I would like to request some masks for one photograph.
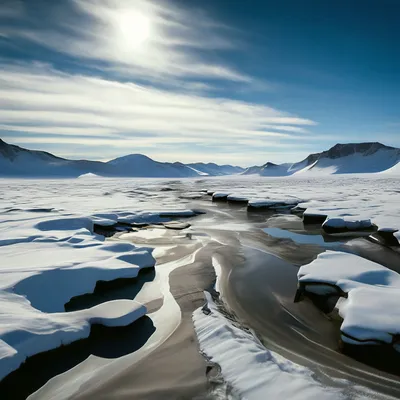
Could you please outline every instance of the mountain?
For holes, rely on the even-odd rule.
[[[91,174],[107,177],[192,177],[204,175],[202,171],[178,162],[174,163],[165,163],[155,161],[145,155],[137,154],[133,154],[122,157],[106,162],[83,160],[71,160],[59,157],[47,152],[41,151],[29,150],[15,145],[9,144],[0,139],[0,176],[15,177],[77,177],[82,175]],[[243,171],[229,165],[219,166],[213,163],[207,172],[208,175],[225,175],[233,171]],[[210,164],[204,164],[205,167]]]
[[[320,175],[360,173],[396,172],[400,172],[400,149],[384,145],[377,142],[362,143],[337,144],[328,150],[320,153],[310,154],[305,160],[291,164],[279,164],[267,163],[262,166],[256,167],[250,167],[243,172],[244,175],[257,174],[263,176],[287,176],[297,174]]]
[[[189,177],[198,176],[200,175],[193,170],[182,163],[164,163],[155,161],[145,155],[139,154],[133,154],[118,158],[117,158],[107,163],[107,165],[111,167],[114,175],[119,176],[151,177]]]
[[[218,165],[214,163],[190,163],[192,164],[185,164],[196,171],[201,175],[210,175],[214,176],[231,175],[242,173],[245,169],[241,167],[229,165]]]
[[[78,176],[85,173],[90,172],[101,175],[106,173],[107,168],[105,167],[104,163],[93,161],[80,160],[76,161],[69,160],[55,156],[49,152],[28,150],[15,145],[8,144],[0,139],[0,176],[25,176],[29,177],[52,176],[69,177]]]

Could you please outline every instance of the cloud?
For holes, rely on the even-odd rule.
[[[5,24],[1,34],[5,41],[22,47],[39,46],[40,50],[32,53],[41,55],[43,59],[22,61],[0,58],[0,136],[13,143],[45,149],[62,156],[87,157],[108,159],[132,152],[141,152],[165,160],[213,160],[236,161],[245,164],[262,163],[284,153],[289,158],[294,147],[297,153],[319,137],[312,133],[314,121],[265,105],[227,98],[226,94],[234,89],[239,96],[245,86],[251,93],[256,86],[260,90],[280,90],[276,86],[252,77],[222,61],[227,52],[240,52],[240,43],[236,31],[212,19],[203,10],[176,6],[172,3],[147,0],[70,0],[63,2],[50,2],[44,7],[36,6],[36,2],[16,2],[17,8],[0,7],[0,16],[7,15],[19,21],[15,24]]]
[[[50,11],[46,8],[35,10],[35,22],[38,18],[37,13],[50,13],[56,17],[57,24],[48,24],[42,27],[33,21],[22,29],[10,28],[4,31],[4,35],[30,41],[58,52],[64,53],[79,60],[86,60],[91,66],[109,74],[118,74],[124,76],[160,81],[166,81],[176,78],[193,80],[205,78],[216,80],[224,80],[249,83],[252,78],[219,61],[215,56],[215,50],[224,51],[235,48],[235,42],[226,35],[226,28],[209,19],[205,13],[193,9],[189,12],[182,7],[178,7],[166,2],[159,4],[150,0],[73,0],[56,5],[52,5]],[[142,33],[138,17],[146,20],[146,28],[149,32],[142,44],[136,39]]]
[[[0,136],[22,143],[58,143],[62,149],[68,144],[79,144],[83,146],[102,146],[114,149],[115,156],[145,148],[169,146],[187,146],[180,151],[184,154],[191,145],[203,146],[214,149],[214,153],[234,145],[258,148],[267,146],[271,148],[290,147],[295,142],[307,141],[308,134],[306,127],[312,127],[315,122],[263,105],[224,98],[216,98],[181,92],[90,76],[61,72],[47,65],[37,64],[3,65],[3,72],[0,77]]]

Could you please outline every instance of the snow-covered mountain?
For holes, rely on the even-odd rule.
[[[153,177],[187,177],[198,176],[199,174],[187,166],[179,162],[173,163],[164,163],[155,161],[145,155],[139,154],[133,154],[121,157],[108,162],[107,166],[111,167],[112,173],[117,176]]]
[[[186,165],[195,170],[201,175],[221,176],[224,175],[232,175],[242,173],[245,169],[241,167],[237,166],[227,165],[218,165],[214,163],[192,163]]]
[[[339,144],[324,152],[309,155],[306,159],[296,163],[276,164],[269,162],[261,166],[250,167],[245,170],[240,167],[228,165],[219,165],[212,163],[190,163],[192,164],[158,162],[142,154],[132,154],[106,162],[83,160],[72,160],[61,158],[47,152],[30,150],[6,143],[0,139],[0,176],[29,177],[77,177],[82,175],[91,174],[108,177],[185,177],[230,175],[235,174],[270,176],[287,176],[296,174],[311,175],[320,175],[358,173],[371,173],[384,172],[388,174],[400,174],[400,149],[377,143]]]
[[[106,174],[107,169],[104,163],[93,161],[80,160],[76,161],[64,159],[47,152],[30,150],[6,143],[0,139],[0,176],[15,176],[38,177],[50,176],[71,177],[78,176],[85,173],[91,172],[95,174],[102,175]]]
[[[297,174],[323,175],[338,174],[361,173],[374,173],[385,172],[400,173],[400,149],[383,145],[383,144],[375,142],[364,143],[337,144],[328,150],[320,153],[312,154],[302,161],[296,163],[274,164],[269,162],[261,166],[257,166],[248,168],[242,173],[246,175],[257,174],[263,176],[287,176]]]
[[[169,163],[157,162],[146,156],[139,154],[133,154],[118,158],[108,162],[104,162],[83,160],[70,160],[58,157],[46,152],[25,149],[15,145],[8,144],[0,139],[0,176],[29,177],[77,177],[82,175],[91,174],[108,177],[118,176],[121,177],[192,177],[204,175],[224,175],[241,172],[238,168],[227,165],[221,166],[214,164],[207,171],[199,165],[199,170],[178,162],[174,163]]]

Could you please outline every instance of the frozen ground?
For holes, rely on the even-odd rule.
[[[400,228],[400,179],[377,175],[314,178],[285,178],[235,177],[173,180],[169,179],[112,179],[91,177],[69,180],[0,180],[0,213],[2,221],[0,228],[0,294],[3,300],[0,305],[0,371],[3,376],[17,367],[29,355],[87,336],[92,323],[127,324],[144,314],[145,310],[140,304],[161,298],[165,301],[160,309],[149,315],[156,329],[147,346],[136,353],[112,362],[93,356],[74,368],[73,379],[68,379],[68,374],[55,378],[47,385],[57,393],[58,387],[63,386],[63,398],[78,392],[81,385],[87,385],[93,380],[106,380],[111,372],[117,374],[152,352],[174,333],[181,321],[181,312],[169,289],[169,274],[175,269],[192,262],[200,246],[211,239],[204,236],[194,236],[189,254],[177,260],[163,264],[154,281],[145,285],[135,300],[118,304],[111,302],[80,312],[63,313],[63,305],[72,297],[93,291],[96,281],[136,276],[140,268],[153,266],[154,258],[167,256],[170,248],[161,246],[152,253],[151,249],[122,241],[104,241],[103,237],[93,233],[93,223],[108,226],[116,222],[143,223],[165,222],[172,217],[188,218],[194,215],[191,209],[213,206],[206,190],[233,195],[241,200],[248,199],[255,204],[298,203],[309,211],[352,220],[370,219],[381,228]],[[313,376],[305,369],[299,369],[272,354],[253,343],[261,353],[241,358],[241,371],[251,371],[256,360],[260,367],[272,372],[268,381],[270,393],[283,395],[286,391],[279,392],[278,384],[289,382],[294,394],[297,387],[317,399],[320,393],[334,397],[335,391],[326,391],[320,382],[312,382]],[[220,321],[208,320],[197,312],[197,320],[203,330],[199,337],[205,351],[221,362],[222,371],[230,383],[240,391],[249,383],[235,377],[234,358],[223,357],[224,345],[245,346],[240,333],[230,342],[224,343],[224,334],[218,335]],[[226,225],[217,227],[232,231],[245,229],[226,214]],[[303,244],[304,235],[286,234],[283,230],[271,232],[282,238],[293,238]],[[46,335],[51,330],[52,341],[31,342]],[[152,234],[136,235],[143,240],[152,239]],[[230,327],[223,321],[222,332]],[[288,371],[281,369],[282,365],[289,366],[289,376]],[[213,332],[208,340],[204,332]],[[48,399],[39,393],[35,398]],[[226,211],[214,209],[222,215]],[[260,388],[267,384],[260,380]],[[318,244],[324,244],[318,237]],[[212,218],[208,223],[212,228]]]

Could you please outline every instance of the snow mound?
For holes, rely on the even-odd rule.
[[[398,307],[400,300],[400,275],[393,271],[378,264],[355,255],[341,252],[327,251],[318,256],[318,258],[309,264],[301,267],[298,273],[298,278],[300,285],[305,291],[321,295],[338,294],[342,296],[337,303],[336,307],[343,320],[341,328],[342,340],[354,344],[361,344],[384,343],[395,344],[396,335],[400,334],[400,311]]]
[[[0,258],[2,262],[0,268],[0,379],[17,368],[27,357],[88,336],[90,332],[90,324],[101,323],[111,326],[128,324],[146,313],[145,307],[133,301],[115,301],[99,305],[88,310],[64,313],[64,305],[73,297],[93,292],[98,281],[108,281],[120,278],[136,278],[141,268],[154,267],[155,261],[149,248],[138,248],[129,243],[105,242],[103,237],[93,234],[93,222],[91,218],[79,217],[55,217],[51,218],[47,216],[19,221],[0,232]],[[99,214],[96,218],[105,218]]]
[[[102,177],[93,173],[86,173],[84,174],[80,175],[76,178],[80,179],[95,178],[100,178]]]
[[[311,370],[296,364],[267,349],[252,335],[232,325],[218,310],[209,293],[205,292],[207,307],[204,313],[201,308],[196,310],[193,314],[194,325],[201,349],[211,361],[219,364],[225,380],[237,391],[241,398],[252,400],[274,399],[278,400],[289,399],[293,400],[316,399],[339,399],[344,398],[341,388],[328,387],[315,380]]]

